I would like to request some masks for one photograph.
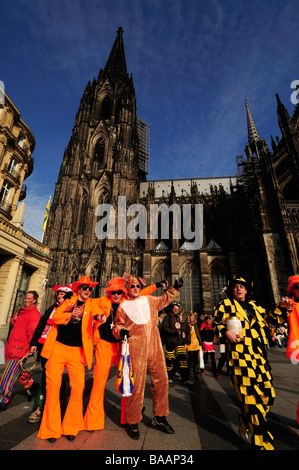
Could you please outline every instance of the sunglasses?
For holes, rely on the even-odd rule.
[[[293,289],[299,289],[299,284],[297,284],[293,286]]]
[[[140,285],[136,284],[132,284],[134,285],[130,285],[131,290],[132,289],[135,288],[135,287],[140,289]]]
[[[81,286],[81,287],[83,291],[88,291],[86,290],[92,291],[92,287],[90,286]]]
[[[111,291],[111,295],[119,295],[123,294],[123,291],[122,290],[118,290],[116,291]]]

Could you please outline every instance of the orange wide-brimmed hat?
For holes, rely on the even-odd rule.
[[[124,294],[125,296],[127,293],[127,291],[125,287],[125,280],[122,278],[116,277],[118,278],[112,278],[108,283],[108,285],[106,289],[105,288],[105,293],[109,296],[112,291],[116,291],[121,290]]]
[[[79,286],[84,285],[90,285],[93,287],[94,287],[100,283],[96,282],[92,282],[89,276],[83,276],[78,280],[80,281],[74,281],[76,282],[72,283],[71,288],[73,291],[73,292],[77,293]]]
[[[290,294],[291,293],[294,285],[297,284],[299,284],[299,275],[295,275],[290,277],[289,277],[288,281],[288,285],[287,290]]]

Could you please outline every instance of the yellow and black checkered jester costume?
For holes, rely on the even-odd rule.
[[[267,415],[271,406],[274,402],[275,393],[272,382],[271,367],[267,358],[267,342],[266,331],[268,327],[264,319],[266,313],[264,309],[256,305],[254,301],[246,302],[246,312],[237,300],[228,298],[223,300],[215,307],[214,324],[218,331],[220,339],[226,339],[226,349],[228,360],[228,372],[241,404],[239,411],[240,423],[240,434],[247,435],[249,430],[252,436],[251,443],[255,450],[273,450],[273,437],[268,430]],[[243,339],[237,343],[230,343],[225,336],[226,330],[226,319],[236,316],[242,323]]]

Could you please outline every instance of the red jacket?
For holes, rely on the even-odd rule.
[[[37,309],[36,306],[26,307],[23,306],[20,310],[17,318],[15,321],[12,317],[11,322],[13,326],[6,344],[5,347],[5,356],[6,360],[15,360],[23,358],[30,348],[30,342],[41,317],[40,313]]]

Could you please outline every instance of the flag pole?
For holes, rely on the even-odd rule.
[[[42,230],[43,230],[42,233],[41,243],[43,243],[44,235],[45,233],[48,220],[49,214],[50,204],[51,196],[50,194],[49,199],[46,208],[46,210],[43,223]]]

